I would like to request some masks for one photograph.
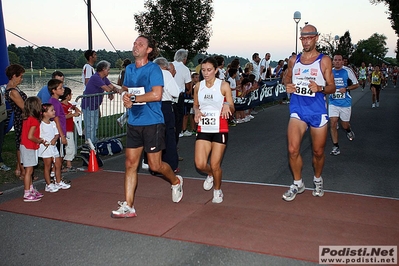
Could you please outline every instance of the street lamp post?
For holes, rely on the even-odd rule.
[[[338,42],[340,37],[337,35],[336,34],[334,38],[335,42],[335,50],[338,50]]]
[[[293,18],[296,24],[296,39],[295,50],[296,54],[298,54],[297,50],[298,36],[298,24],[301,19],[301,13],[298,11],[296,11],[293,16]]]

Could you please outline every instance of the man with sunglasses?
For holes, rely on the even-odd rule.
[[[305,186],[302,180],[301,174],[303,163],[300,153],[300,148],[303,136],[309,127],[312,142],[314,177],[313,179],[315,188],[313,192],[313,196],[324,196],[323,181],[321,176],[325,160],[325,156],[324,152],[327,136],[328,119],[325,94],[330,94],[335,92],[334,78],[332,72],[332,65],[331,58],[318,52],[316,46],[319,34],[315,26],[308,24],[301,31],[301,35],[300,39],[302,43],[303,49],[302,53],[289,59],[287,72],[284,78],[287,93],[291,93],[290,108],[290,118],[287,133],[288,141],[289,163],[293,174],[294,182],[290,187],[283,195],[283,199],[287,201],[291,201],[295,199],[296,195],[304,192]]]

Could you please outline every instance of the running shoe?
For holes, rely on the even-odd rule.
[[[374,107],[376,106],[374,102],[372,105],[372,108],[376,108]]]
[[[223,194],[221,189],[219,190],[214,190],[213,195],[212,203],[222,203],[223,201]]]
[[[59,189],[54,183],[50,183],[50,184],[45,186],[45,191],[48,192],[53,193],[58,191]]]
[[[351,142],[355,137],[355,135],[353,131],[349,131],[351,132],[347,132],[347,137]]]
[[[291,201],[295,199],[296,195],[304,192],[305,190],[305,186],[303,182],[301,187],[296,186],[298,185],[292,184],[290,187],[283,195],[282,198],[286,201]]]
[[[59,189],[68,189],[72,186],[70,184],[66,184],[65,182],[61,180],[59,183],[55,183],[55,186]]]
[[[31,195],[32,194],[38,198],[42,198],[44,195],[41,193],[35,188],[34,187],[31,191]]]
[[[375,105],[378,109],[379,106],[379,104],[378,100],[375,104]]]
[[[335,156],[340,154],[340,149],[336,146],[335,145],[332,149],[332,152],[331,150],[330,155],[335,155]]]
[[[193,133],[187,130],[186,129],[183,133],[183,136],[192,136],[193,134]]]
[[[144,158],[142,161],[142,169],[149,169],[149,165],[144,162]]]
[[[204,190],[209,191],[213,186],[213,176],[208,175],[203,184],[203,186]]]
[[[41,200],[41,198],[36,197],[34,194],[30,193],[26,195],[24,195],[24,202],[35,202]]]
[[[320,182],[318,182],[314,181],[315,188],[312,193],[314,195],[312,196],[317,196],[322,197],[324,194],[323,184],[323,180],[321,177],[320,180],[321,178]]]
[[[177,177],[180,181],[180,183],[175,185],[173,185],[171,186],[172,192],[172,201],[176,203],[180,202],[183,196],[183,178],[179,175],[177,175]]]
[[[3,163],[0,167],[0,170],[4,171],[8,171],[12,169],[11,168],[4,164]]]
[[[137,215],[135,211],[134,207],[130,207],[128,206],[126,201],[122,202],[118,201],[118,205],[121,206],[116,210],[111,212],[111,217],[114,218],[129,218],[136,217]]]

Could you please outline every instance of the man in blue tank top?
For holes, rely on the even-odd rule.
[[[332,73],[332,63],[329,57],[319,53],[316,49],[319,34],[315,26],[307,24],[302,30],[300,39],[302,43],[303,49],[302,53],[297,56],[293,56],[289,59],[287,71],[284,80],[287,93],[291,93],[290,108],[290,118],[287,133],[288,141],[289,163],[293,174],[294,182],[290,187],[283,195],[283,199],[287,201],[291,201],[295,199],[296,195],[304,192],[305,186],[302,180],[301,174],[303,163],[300,153],[300,148],[303,137],[309,126],[312,141],[313,157],[312,161],[314,170],[314,176],[313,180],[315,188],[313,196],[324,196],[323,181],[321,176],[325,159],[324,151],[327,137],[327,127],[328,119],[325,94],[330,94],[335,92],[335,88],[334,79]]]
[[[358,88],[359,86],[358,80],[353,72],[350,68],[344,66],[343,56],[340,54],[336,54],[333,59],[333,63],[334,67],[333,72],[336,89],[335,93],[329,95],[329,101],[328,112],[330,119],[330,130],[331,136],[333,143],[333,147],[330,153],[332,155],[339,155],[340,151],[338,143],[338,120],[341,119],[341,126],[346,132],[348,138],[351,142],[354,139],[355,135],[351,129],[350,122],[352,99],[349,91]]]

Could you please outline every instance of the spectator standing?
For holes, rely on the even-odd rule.
[[[76,106],[76,104],[73,105],[70,101],[72,100],[72,90],[68,87],[64,87],[64,94],[60,98],[61,102],[66,118],[66,132],[67,144],[65,150],[64,161],[66,161],[66,167],[62,172],[74,172],[77,170],[72,166],[72,162],[75,157],[75,147],[74,128],[74,124],[73,117],[77,117],[81,115],[81,111]]]
[[[103,95],[99,95],[93,96],[96,94],[101,94],[105,92],[116,92],[117,88],[109,81],[107,77],[110,71],[110,63],[104,60],[103,60],[98,63],[96,68],[96,72],[90,79],[83,94],[88,97],[83,97],[81,105],[82,110],[85,124],[85,136],[86,140],[89,139],[94,143],[98,142],[97,141],[97,133],[98,125],[100,114],[99,108],[102,103],[103,99]],[[111,101],[114,97],[113,94],[109,94],[108,96]]]
[[[51,97],[50,92],[49,92],[47,84],[45,84],[37,94],[37,98],[38,96],[40,98],[42,103],[48,103]],[[51,76],[52,79],[58,79],[64,82],[64,74],[60,71],[54,71]]]
[[[255,80],[258,81],[259,81],[260,77],[260,58],[258,53],[254,53],[252,56],[252,60],[251,62],[253,66],[253,69],[251,73],[252,74],[255,76]]]
[[[176,141],[178,144],[179,137],[183,135],[182,131],[184,112],[184,93],[188,88],[188,90],[192,87],[191,82],[191,74],[190,69],[186,66],[188,55],[188,51],[184,49],[179,49],[175,54],[173,63],[175,67],[176,73],[174,78],[179,88],[180,93],[176,107],[177,107],[176,126]]]
[[[264,79],[269,78],[271,77],[271,73],[270,60],[271,56],[270,53],[266,53],[264,58],[260,61],[260,79],[262,80],[266,80]]]
[[[42,120],[40,124],[40,136],[43,140],[43,141],[39,148],[39,157],[43,157],[44,167],[45,191],[52,193],[56,192],[60,189],[68,189],[72,186],[70,184],[66,184],[61,178],[62,157],[61,156],[57,144],[60,134],[58,130],[56,122],[51,120],[56,118],[56,112],[53,105],[49,103],[44,103],[46,104],[42,104]],[[55,182],[51,184],[50,171],[53,163],[54,167],[55,173]]]
[[[91,76],[94,75],[95,72],[94,67],[93,67],[97,60],[97,53],[93,50],[86,50],[84,54],[85,59],[86,57],[87,63],[83,66],[82,73],[82,81],[85,86],[86,86]]]
[[[40,144],[45,142],[40,136],[41,103],[40,99],[37,97],[28,97],[24,103],[23,117],[23,121],[21,139],[20,147],[21,161],[25,169],[24,184],[24,202],[35,202],[41,200],[41,198],[44,196],[34,188],[31,177],[33,173],[33,169],[38,163],[38,149]]]
[[[8,77],[9,81],[6,87],[5,98],[9,102],[14,113],[13,126],[14,127],[15,139],[17,158],[15,174],[18,177],[23,181],[25,174],[25,169],[21,163],[20,148],[21,137],[22,131],[22,121],[23,123],[22,113],[24,109],[24,103],[27,99],[27,95],[20,89],[17,86],[22,83],[23,77],[25,70],[21,65],[17,64],[12,64],[6,68],[6,76]]]
[[[2,151],[4,140],[4,139],[6,132],[6,127],[7,115],[4,117],[0,118],[0,120],[3,119],[0,122],[0,170],[4,171],[8,171],[12,169],[4,163],[4,161],[2,157]],[[5,107],[6,103],[5,98],[5,87],[1,86],[0,91],[0,106],[1,106]],[[3,192],[0,192],[0,196],[2,193]]]

